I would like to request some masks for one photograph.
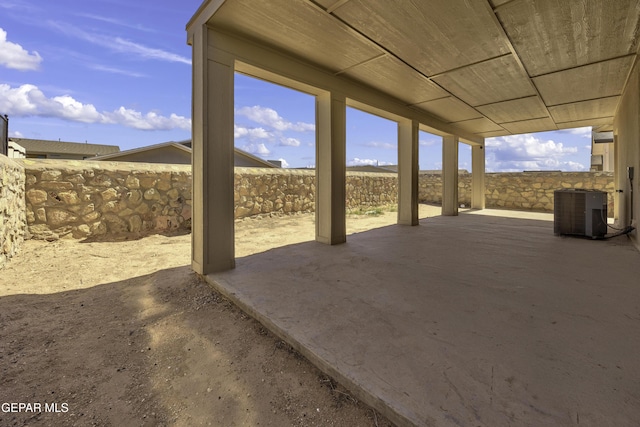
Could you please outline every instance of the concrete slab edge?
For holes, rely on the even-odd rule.
[[[306,347],[260,312],[225,287],[223,280],[212,277],[214,275],[204,275],[203,278],[207,284],[232,302],[248,315],[255,319],[271,332],[298,352],[321,371],[335,380],[348,390],[359,400],[383,415],[398,427],[418,427],[417,421],[412,421],[408,415],[402,413],[400,409],[394,407],[388,402],[375,395],[353,379],[348,377],[310,349]]]

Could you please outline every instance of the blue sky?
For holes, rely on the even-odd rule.
[[[169,141],[190,139],[191,85],[191,49],[186,43],[185,25],[200,5],[200,1],[100,0],[83,1],[71,0],[0,0],[0,113],[10,115],[10,136],[116,145],[123,150]],[[310,96],[238,74],[236,78],[235,123],[236,145],[263,158],[280,160],[288,167],[306,167],[315,165],[314,99]],[[572,130],[487,139],[486,143],[487,171],[549,170],[588,171],[590,155],[590,127]],[[349,108],[347,115],[347,160],[349,164],[397,164],[396,123]],[[420,169],[441,169],[441,138],[422,132],[420,138]],[[470,148],[461,143],[459,167],[471,170]]]

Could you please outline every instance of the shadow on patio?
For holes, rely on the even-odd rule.
[[[236,270],[207,276],[208,281],[360,397],[399,424],[476,426],[539,425],[634,425],[640,417],[640,285],[640,255],[624,236],[603,242],[553,235],[552,215],[537,214],[525,219],[491,215],[492,210],[423,219],[419,227],[391,226],[349,236],[347,244],[330,247],[311,241],[237,259]]]

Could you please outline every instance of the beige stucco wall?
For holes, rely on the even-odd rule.
[[[621,225],[631,225],[637,228],[640,211],[640,189],[638,184],[640,171],[640,69],[636,63],[630,76],[619,106],[614,122],[614,132],[617,162],[616,187],[624,191],[618,196],[620,200],[619,218]],[[633,194],[633,202],[631,198],[631,184],[627,175],[627,167],[634,167]],[[629,235],[640,250],[640,242],[637,229]]]
[[[26,227],[25,204],[25,177],[23,167],[15,161],[10,159],[3,155],[0,155],[0,269],[4,266],[8,260],[16,254],[20,247],[23,241]]]

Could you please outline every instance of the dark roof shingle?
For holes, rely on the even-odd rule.
[[[57,141],[29,139],[23,138],[9,138],[26,149],[27,153],[53,153],[91,156],[115,153],[120,151],[119,146],[98,144],[80,143]]]

